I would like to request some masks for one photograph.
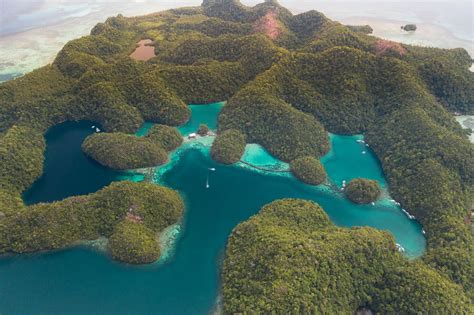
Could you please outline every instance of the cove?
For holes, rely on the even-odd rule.
[[[188,105],[189,110],[190,108],[191,114],[189,120],[184,124],[178,127],[178,129],[183,136],[189,135],[191,133],[195,133],[198,129],[200,124],[203,123],[207,125],[211,130],[217,130],[217,125],[218,115],[220,111],[225,104],[225,102],[218,102],[204,105],[200,104],[192,104]],[[136,134],[140,136],[146,135],[148,131],[153,125],[153,123],[147,122],[140,129]]]
[[[109,169],[102,166],[82,153],[81,145],[85,138],[96,131],[95,127],[99,125],[89,121],[81,121],[79,122],[67,122],[59,124],[49,129],[45,135],[46,143],[46,148],[44,166],[44,171],[41,177],[23,194],[23,198],[26,204],[32,204],[40,202],[48,202],[60,200],[73,195],[81,195],[91,193],[100,189],[114,181],[127,179],[134,180],[140,180],[144,177],[139,174],[134,174],[130,172],[122,172]]]
[[[216,163],[209,157],[209,148],[213,138],[209,137],[187,142],[170,156],[170,163],[156,170],[155,181],[180,191],[186,203],[186,212],[181,225],[181,233],[174,245],[173,254],[166,260],[152,265],[136,267],[115,262],[103,253],[88,247],[77,247],[60,251],[22,255],[11,255],[0,258],[0,312],[9,314],[64,313],[85,313],[96,314],[125,312],[135,314],[151,313],[168,314],[207,314],[214,307],[219,288],[219,269],[228,235],[237,224],[258,212],[262,205],[280,198],[303,198],[316,201],[323,207],[335,224],[342,226],[355,226],[366,225],[390,231],[405,249],[408,257],[416,257],[424,253],[425,241],[417,222],[409,219],[387,196],[374,205],[358,206],[347,201],[338,190],[342,180],[360,176],[384,180],[378,161],[369,149],[359,141],[361,137],[345,137],[331,135],[332,150],[323,160],[330,179],[327,185],[316,187],[303,184],[285,172],[280,173],[257,171],[244,164],[225,166]],[[248,145],[242,160],[251,164],[285,170],[288,165],[276,159],[259,145]],[[217,118],[209,113],[198,120],[209,124]],[[201,106],[192,110],[193,115],[211,109]],[[344,168],[349,161],[356,161],[359,168]],[[197,126],[188,126],[192,133]],[[181,128],[183,134],[189,132]]]

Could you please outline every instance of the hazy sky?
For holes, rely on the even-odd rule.
[[[119,13],[129,17],[184,6],[196,6],[201,4],[202,0],[0,0],[0,82],[43,65],[51,61],[63,45],[69,40],[88,34],[95,24]],[[466,49],[474,56],[473,2],[469,0],[434,0],[428,1],[416,0],[279,0],[280,4],[288,8],[294,13],[299,13],[313,9],[320,11],[332,19],[347,24],[370,24],[374,29],[374,35],[393,40],[416,45],[451,48],[462,47]],[[400,24],[415,23],[420,27],[416,33],[409,35],[400,33]],[[247,5],[254,5],[264,1],[248,0],[240,1]]]
[[[279,0],[280,4],[290,9],[296,13],[313,9],[320,10],[332,18],[345,18],[349,16],[368,16],[382,18],[392,18],[401,19],[406,16],[405,20],[416,18],[422,22],[441,22],[452,31],[457,30],[466,37],[474,38],[473,13],[473,2],[469,0],[431,0],[427,1],[405,0]],[[99,11],[110,12],[114,14],[121,12],[127,15],[136,14],[174,7],[199,5],[203,0],[0,0],[0,35],[8,34],[57,23],[67,18],[80,16]],[[242,0],[241,2],[247,5],[254,5],[263,1],[253,0]]]

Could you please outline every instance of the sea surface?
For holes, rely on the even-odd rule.
[[[171,155],[169,163],[156,169],[154,182],[179,190],[185,202],[186,210],[183,219],[173,230],[166,257],[153,264],[145,266],[132,266],[112,261],[106,253],[87,245],[51,252],[17,255],[6,255],[0,258],[0,314],[114,314],[118,313],[137,314],[151,313],[166,314],[206,314],[215,308],[219,293],[219,272],[228,236],[236,225],[257,213],[263,205],[280,198],[301,198],[313,200],[322,206],[337,226],[369,226],[389,231],[395,236],[397,242],[406,249],[405,254],[410,258],[418,257],[425,250],[425,241],[420,225],[405,214],[390,198],[387,191],[375,205],[355,205],[344,198],[340,191],[342,181],[361,176],[378,180],[383,187],[387,187],[379,162],[361,136],[346,136],[330,135],[332,149],[322,160],[330,177],[327,184],[315,187],[303,184],[287,172],[261,171],[242,163],[231,166],[223,166],[211,160],[209,150],[213,137],[206,137],[186,142]],[[79,147],[85,137],[95,131],[89,122],[72,123],[68,122],[52,128],[46,135],[48,146],[45,165],[45,179],[38,180],[24,198],[31,203],[59,199],[74,194],[94,191],[114,180],[128,178],[140,180],[134,173],[123,174],[109,171],[84,156]],[[195,131],[200,123],[206,123],[212,128],[216,128],[217,116],[223,102],[210,105],[191,105],[192,120],[179,128],[183,136]],[[243,158],[245,162],[271,169],[286,170],[289,165],[271,156],[262,146],[248,144]],[[151,124],[146,124],[138,134],[144,135]]]
[[[88,34],[95,24],[120,13],[126,16],[135,16],[180,7],[201,5],[202,0],[90,0],[86,1],[74,0],[63,1],[57,0],[0,0],[0,82],[15,78],[51,62],[57,53],[68,41]],[[279,0],[280,4],[286,7],[296,14],[313,9],[322,12],[327,16],[344,24],[369,24],[373,27],[375,36],[410,44],[445,48],[464,47],[474,58],[474,26],[472,22],[473,2],[469,0],[438,0],[434,1],[406,0],[383,1],[371,0]],[[415,22],[419,28],[414,33],[400,31],[400,26]],[[264,0],[243,0],[241,3],[252,6]]]

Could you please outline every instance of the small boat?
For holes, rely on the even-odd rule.
[[[94,124],[91,128],[91,129],[95,129],[96,128]]]
[[[95,130],[96,132],[100,132],[100,129],[96,127]]]
[[[400,244],[396,243],[396,247],[399,252],[405,252],[405,249]]]
[[[209,176],[207,176],[206,181],[206,188],[207,188],[211,187],[209,185]]]
[[[366,151],[362,151],[362,154],[366,154]]]
[[[207,168],[211,171],[215,171],[217,169],[213,168]]]
[[[371,206],[375,206],[375,202],[370,203],[373,205]]]

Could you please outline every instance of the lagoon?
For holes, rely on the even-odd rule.
[[[112,261],[105,253],[84,246],[60,251],[22,255],[11,255],[0,258],[0,312],[9,314],[58,313],[121,313],[125,310],[129,313],[192,314],[207,314],[215,305],[219,289],[219,267],[223,256],[228,235],[237,224],[257,213],[261,206],[279,198],[302,198],[316,201],[323,207],[335,224],[346,227],[365,225],[390,231],[406,250],[406,255],[411,258],[421,255],[425,247],[425,241],[419,224],[405,215],[397,205],[390,201],[385,180],[379,163],[375,156],[365,144],[356,140],[362,140],[362,136],[345,136],[331,135],[332,150],[322,160],[328,172],[329,182],[325,185],[314,187],[299,182],[290,173],[264,172],[253,169],[242,163],[230,166],[224,166],[213,162],[208,153],[213,137],[200,138],[194,141],[187,141],[173,153],[168,164],[156,170],[154,181],[180,191],[185,201],[186,211],[181,226],[181,232],[168,258],[147,266],[129,266]],[[377,179],[385,189],[384,197],[374,205],[355,205],[345,199],[339,190],[341,182],[359,176]],[[208,106],[197,105],[191,108],[193,119],[179,129],[184,135],[193,132],[201,122],[208,124],[214,130],[216,126],[217,116],[222,103]],[[284,170],[288,165],[273,157],[259,145],[247,145],[243,160],[252,164]],[[61,145],[50,149],[48,140],[48,151],[64,151],[73,150],[72,146],[80,146],[80,142],[63,141]],[[63,135],[78,125],[58,125],[64,127]],[[54,172],[46,161],[45,174]],[[43,193],[54,190],[53,186],[44,187]],[[82,175],[87,179],[93,170]],[[75,193],[72,187],[66,195]],[[149,124],[140,132],[145,134]],[[83,180],[85,186],[91,182]]]
[[[49,129],[45,136],[47,146],[45,154],[44,171],[41,177],[24,193],[23,198],[26,204],[32,204],[40,202],[48,202],[60,200],[73,195],[79,195],[91,193],[100,189],[114,181],[126,179],[141,180],[143,176],[126,172],[117,171],[105,168],[98,163],[87,157],[82,153],[81,145],[85,138],[95,132],[98,125],[92,122],[86,121],[79,122],[66,122],[55,126]]]

